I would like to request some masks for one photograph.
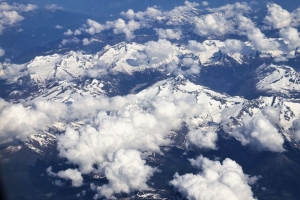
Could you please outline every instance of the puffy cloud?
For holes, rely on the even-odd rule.
[[[186,122],[190,130],[194,130],[194,125],[193,120],[198,116],[202,115],[205,110],[204,106],[197,103],[197,99],[187,93],[182,93],[174,94],[167,89],[163,93],[164,96],[158,95],[159,86],[142,91],[136,95],[130,95],[122,97],[98,97],[97,99],[92,97],[74,101],[68,108],[69,113],[65,116],[70,116],[75,119],[86,119],[86,124],[80,129],[76,130],[68,126],[64,134],[57,136],[58,148],[61,157],[66,158],[68,162],[78,166],[78,170],[83,174],[96,173],[105,174],[110,183],[107,185],[93,188],[102,196],[111,197],[114,193],[125,192],[131,192],[134,190],[146,187],[146,180],[151,176],[154,171],[145,165],[145,162],[141,160],[139,152],[160,152],[160,146],[171,144],[171,140],[167,137],[171,130],[177,130],[181,127],[182,122]],[[196,137],[198,143],[209,141],[211,134],[205,134],[202,138]],[[139,169],[136,176],[138,178],[132,178],[136,170],[122,173],[125,165],[130,169]],[[201,144],[209,149],[213,144]],[[73,94],[70,98],[77,99]],[[187,60],[186,63],[191,62]]]
[[[82,186],[83,182],[83,178],[80,172],[76,169],[68,169],[64,171],[60,171],[57,173],[52,172],[52,166],[48,167],[46,171],[49,176],[52,176],[62,178],[67,180],[71,180],[73,188],[74,187],[78,187]],[[56,179],[55,184],[59,186],[63,185],[61,181]]]
[[[234,28],[231,23],[227,21],[225,17],[221,15],[211,14],[209,14],[202,17],[195,17],[194,19],[195,27],[194,32],[197,34],[201,36],[214,35],[223,35],[229,33],[231,33],[234,29]]]
[[[5,50],[0,47],[0,57],[1,57],[5,54]]]
[[[274,3],[271,3],[267,4],[268,11],[268,15],[265,18],[265,23],[277,29],[288,27],[289,27],[292,21],[292,18],[290,13],[286,10],[285,10],[280,6]]]
[[[44,8],[47,10],[54,11],[59,10],[63,10],[63,7],[56,4],[47,4]]]
[[[169,11],[164,11],[164,12],[158,9],[156,8],[158,7],[149,7],[145,10],[147,11],[140,12],[136,12],[136,13],[131,9],[130,9],[126,12],[121,12],[121,16],[122,15],[129,19],[136,19],[140,21],[148,20],[149,19],[153,20],[158,19],[162,19],[176,17],[182,17],[182,14],[189,11],[193,10],[193,9],[200,4],[193,2],[185,1],[184,6],[178,6],[173,9]]]
[[[190,51],[200,52],[204,52],[206,51],[206,47],[201,43],[198,42],[194,40],[189,40],[188,42],[187,49],[192,50]]]
[[[234,128],[230,134],[235,137],[244,145],[249,145],[253,147],[257,150],[260,151],[264,150],[276,152],[281,152],[285,151],[283,147],[284,139],[282,135],[280,134],[275,126],[276,123],[278,123],[279,116],[279,112],[276,108],[267,107],[262,110],[262,113],[256,113],[252,118],[248,114],[243,117],[241,123],[241,127]]]
[[[63,27],[59,25],[56,25],[55,28],[58,29],[62,29]]]
[[[50,125],[51,120],[47,115],[40,111],[35,109],[31,109],[25,108],[20,104],[12,104],[5,107],[0,111],[0,122],[1,120],[0,132],[1,144],[13,141],[14,139],[25,141],[31,135],[35,134],[39,130],[44,128],[48,125]]]
[[[106,23],[112,27],[113,27],[113,32],[116,34],[121,34],[121,33],[125,34],[126,38],[126,40],[131,40],[135,38],[134,34],[132,33],[136,30],[140,28],[140,23],[133,20],[130,20],[130,21],[126,23],[123,19],[119,19],[116,21],[112,22],[108,22]]]
[[[9,3],[4,2],[0,2],[0,34],[2,34],[3,30],[7,29],[6,28],[11,26],[23,20],[25,18],[19,14],[22,12],[29,12],[34,10],[38,7],[37,6],[30,4],[25,5],[21,4],[17,4],[15,3],[12,5],[7,4]]]
[[[276,62],[284,62],[288,61],[288,58],[283,56],[279,56],[281,57],[277,57],[273,60]]]
[[[136,13],[131,9],[130,9],[126,12],[121,12],[121,16],[122,15],[129,19],[135,19],[142,20],[146,18],[154,19],[158,17],[163,15],[163,12],[159,10],[155,7],[149,7],[145,10],[147,11],[141,12],[141,11]]]
[[[235,16],[236,15],[239,13],[243,13],[248,12],[252,9],[251,8],[248,4],[244,2],[240,3],[241,2],[237,2],[233,4],[227,4],[227,5],[216,8],[207,8],[208,11],[213,12],[222,12],[223,14],[226,18]]]
[[[225,46],[222,48],[221,49],[222,52],[229,55],[232,55],[236,53],[240,53],[243,48],[245,47],[245,43],[240,41],[241,40],[230,39],[228,39],[224,41]]]
[[[295,48],[300,46],[300,39],[298,31],[296,28],[289,27],[287,28],[281,29],[279,33],[280,33],[280,35],[284,40],[288,42],[290,49],[295,49]]]
[[[35,101],[37,102],[32,103],[29,107],[25,107],[21,104],[2,103],[3,105],[0,111],[0,122],[1,120],[0,132],[1,144],[15,140],[26,141],[31,135],[35,134],[39,131],[45,129],[49,126],[55,121],[60,119],[66,113],[66,109],[65,105],[57,102]]]
[[[280,46],[280,45],[277,41],[269,39],[270,38],[265,38],[265,36],[258,28],[254,28],[254,29],[248,31],[247,35],[249,39],[250,39],[253,44],[254,48],[259,51],[267,51],[278,50]]]
[[[102,32],[102,31],[107,29],[106,28],[104,25],[102,25],[95,21],[90,19],[89,20],[88,18],[87,23],[88,28],[85,29],[86,32],[92,35],[94,35],[94,34]]]
[[[185,70],[180,69],[180,68],[174,71],[176,75],[177,74],[190,75],[195,74],[199,74],[201,68],[200,68],[198,60],[195,60],[191,58],[187,57],[181,60],[181,65],[186,68],[187,68],[189,69]]]
[[[200,148],[216,149],[217,133],[213,132],[204,132],[200,130],[195,129],[195,130],[190,131],[187,136],[187,145],[189,145],[191,144],[196,146]]]
[[[237,15],[238,28],[239,32],[240,30],[242,34],[246,34],[243,32],[246,31],[246,32],[251,30],[255,28],[255,25],[251,19],[246,17],[242,15]]]
[[[64,35],[73,35],[73,33],[69,28],[65,33],[64,31]]]
[[[126,40],[131,40],[135,37],[133,33],[133,32],[141,27],[140,23],[136,21],[132,20],[131,20],[126,23],[127,22],[122,19],[120,19],[113,21],[106,21],[106,23],[104,24],[100,24],[97,22],[93,20],[88,19],[87,21],[87,25],[84,25],[79,31],[83,30],[92,35],[99,33],[105,30],[113,29],[113,32],[116,34],[125,34],[126,38]]]
[[[166,12],[164,12],[164,16],[165,15],[169,17],[182,17],[182,14],[185,14],[183,13],[191,11],[195,9],[195,7],[199,6],[199,4],[195,2],[193,2],[185,1],[184,6],[178,6],[171,10]]]
[[[74,31],[74,35],[81,35],[81,31],[77,29],[77,30]]]
[[[167,139],[164,139],[164,135],[168,133],[168,126],[160,125],[158,120],[155,116],[148,113],[143,113],[137,110],[131,109],[131,111],[121,109],[114,115],[110,116],[103,112],[98,113],[97,118],[95,118],[93,123],[96,128],[90,125],[88,125],[78,131],[73,130],[72,128],[68,127],[65,134],[58,137],[58,147],[60,151],[60,155],[67,158],[70,161],[79,166],[82,173],[90,173],[97,170],[93,168],[94,164],[101,166],[101,163],[105,161],[107,154],[112,153],[122,148],[129,149],[136,149],[142,151],[159,151],[159,145],[170,143]],[[166,133],[161,132],[166,130]]]
[[[134,150],[127,150],[121,149],[112,155],[111,162],[109,162],[105,168],[105,175],[109,182],[107,185],[99,186],[98,187],[92,184],[91,188],[99,192],[94,198],[96,199],[103,196],[109,199],[113,199],[113,194],[124,193],[128,193],[132,192],[136,190],[144,190],[149,189],[146,183],[151,176],[152,176],[155,171],[155,169],[149,166],[145,165],[145,161],[141,159],[141,152]]]
[[[87,39],[89,38],[85,38],[82,40],[83,44],[83,45],[87,45],[91,44],[91,40]]]
[[[32,4],[26,4],[28,5],[14,3],[13,5],[9,5],[9,4],[5,2],[1,2],[0,7],[0,11],[10,11],[14,10],[20,12],[29,12],[34,10],[37,9],[37,6]]]
[[[243,173],[242,167],[234,161],[228,158],[225,159],[222,163],[218,161],[213,161],[203,157],[204,156],[199,156],[196,160],[192,159],[190,161],[192,165],[201,169],[202,169],[202,172],[198,174],[186,174],[181,176],[175,173],[174,179],[169,183],[173,186],[185,197],[188,199],[208,199],[221,200],[226,197],[226,199],[237,200],[243,199],[244,200],[254,200],[253,194],[249,185],[254,183],[258,179],[255,177],[250,177]]]
[[[157,41],[150,41],[146,43],[145,44],[145,53],[148,57],[152,59],[156,59],[160,60],[165,59],[170,55],[174,53],[174,51],[175,51],[171,42],[165,39],[160,39],[156,42]]]
[[[60,45],[60,47],[65,45],[68,44],[74,43],[78,43],[81,41],[77,38],[75,37],[71,39],[63,39]]]
[[[12,79],[17,77],[20,76],[29,74],[30,72],[26,70],[26,65],[22,64],[21,65],[13,64],[6,62],[2,63],[0,63],[0,79]]]
[[[179,40],[180,39],[182,34],[181,30],[168,29],[164,29],[158,28],[160,29],[153,29],[157,32],[156,33],[160,39],[175,39]]]
[[[10,26],[14,24],[23,20],[25,18],[20,15],[19,14],[18,12],[13,10],[14,11],[4,11],[2,12],[0,18],[1,16],[1,24],[4,25],[8,25]]]
[[[210,4],[206,1],[203,1],[201,2],[202,6],[208,6]]]

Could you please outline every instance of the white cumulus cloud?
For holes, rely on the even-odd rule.
[[[82,186],[83,182],[83,178],[80,172],[76,169],[69,169],[62,171],[60,171],[57,173],[52,172],[52,166],[48,167],[46,171],[49,176],[52,176],[62,178],[66,180],[71,180],[73,188],[74,187],[78,187]],[[55,184],[59,186],[63,185],[61,181],[56,179]]]
[[[290,49],[293,49],[294,51],[295,48],[300,46],[300,39],[298,30],[295,28],[289,27],[287,28],[281,29],[279,33],[280,33],[280,35],[284,40],[288,42]]]
[[[64,31],[64,35],[69,35],[67,36],[72,35],[73,35],[73,33],[69,28],[65,33]]]
[[[108,199],[112,199],[114,194],[123,193],[128,193],[132,192],[136,190],[143,190],[150,189],[146,183],[148,179],[152,176],[155,171],[155,169],[145,164],[146,162],[141,159],[141,152],[134,150],[127,150],[121,149],[112,155],[111,162],[106,165],[105,170],[105,175],[109,182],[108,184],[101,186],[97,186],[92,183],[91,188],[99,193],[95,195],[96,199],[103,196]]]
[[[275,108],[269,107],[265,107],[261,112],[255,113],[252,117],[247,114],[242,118],[241,123],[241,127],[234,128],[230,134],[235,137],[244,145],[248,145],[259,151],[265,151],[282,152],[286,150],[283,147],[284,139],[282,135],[278,131],[275,124],[278,123],[279,117],[279,110]]]
[[[232,55],[236,53],[240,53],[243,48],[245,47],[245,43],[240,41],[241,40],[230,39],[228,39],[224,41],[225,46],[222,48],[221,49],[222,52],[229,55]]]
[[[253,194],[249,185],[254,183],[258,179],[255,177],[250,177],[244,173],[241,166],[231,159],[227,158],[222,162],[209,160],[210,159],[200,156],[196,159],[191,159],[190,161],[192,165],[203,170],[198,174],[186,174],[181,176],[175,173],[174,179],[169,183],[175,188],[185,197],[188,199],[203,200],[205,199],[222,200],[226,197],[226,199],[235,200],[254,200]]]
[[[37,9],[37,6],[32,4],[26,4],[28,5],[14,3],[13,5],[10,5],[6,2],[0,2],[0,34],[2,34],[2,33],[5,29],[18,23],[24,19],[24,17],[20,15],[20,13],[25,12],[29,12],[34,10]]]
[[[192,51],[199,52],[204,52],[206,51],[206,47],[201,43],[198,42],[194,40],[189,40],[188,42],[187,49]]]
[[[271,26],[276,29],[278,29],[288,27],[291,25],[292,19],[291,14],[286,10],[285,10],[280,6],[274,3],[270,3],[268,4],[267,5],[268,10],[268,14],[265,18],[265,23]]]
[[[277,50],[280,48],[280,44],[275,40],[270,40],[270,39],[265,37],[265,33],[264,35],[259,28],[255,28],[253,29],[248,31],[247,34],[248,39],[252,42],[255,49],[259,51],[268,51]]]
[[[220,15],[213,14],[209,14],[202,17],[195,17],[194,19],[195,27],[194,32],[199,35],[201,36],[216,35],[222,35],[233,32],[234,28],[231,23],[227,21],[227,20],[224,16]]]
[[[157,32],[156,33],[160,39],[175,39],[179,40],[181,38],[182,34],[181,30],[168,29],[164,29],[158,28],[160,29],[153,29]]]
[[[217,133],[213,132],[204,132],[200,130],[195,129],[195,130],[190,131],[187,136],[187,145],[194,145],[200,148],[216,149],[216,145],[217,137],[218,139]]]

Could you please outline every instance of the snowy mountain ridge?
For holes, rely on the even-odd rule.
[[[14,74],[18,77],[24,74],[29,74],[34,81],[42,84],[49,80],[70,80],[82,77],[86,75],[96,76],[109,73],[120,73],[131,74],[138,71],[144,71],[147,69],[156,69],[164,71],[169,69],[168,65],[176,64],[178,69],[182,67],[189,67],[192,65],[206,66],[223,65],[222,57],[226,55],[235,61],[237,65],[241,65],[248,60],[255,57],[258,54],[249,42],[245,42],[241,50],[237,52],[229,50],[222,41],[216,40],[207,40],[202,43],[195,42],[195,46],[189,46],[172,44],[166,40],[160,40],[157,42],[151,41],[143,45],[136,43],[127,43],[123,42],[112,46],[107,46],[101,51],[95,54],[87,54],[80,52],[71,51],[64,54],[56,54],[45,56],[38,56],[28,63],[20,65],[6,63],[1,71],[2,75],[11,73],[8,68],[13,68],[22,71]],[[289,54],[294,54],[294,51],[287,52],[278,50],[276,51],[270,51],[262,52],[258,55],[262,58],[274,58]],[[150,48],[157,48],[158,54]],[[10,76],[11,81],[14,80]]]

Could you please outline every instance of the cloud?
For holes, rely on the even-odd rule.
[[[210,4],[206,1],[203,1],[201,2],[202,6],[208,6]]]
[[[199,65],[199,61],[196,59],[195,61],[194,59],[189,57],[186,57],[182,59],[180,64],[186,69],[184,70],[183,70],[180,68],[179,68],[173,72],[174,74],[179,75],[177,74],[188,75],[198,74],[200,73],[200,69],[201,69]]]
[[[284,62],[288,61],[288,58],[283,56],[279,56],[281,57],[277,57],[273,60],[276,62]]]
[[[84,45],[88,45],[92,43],[92,41],[87,38],[85,38],[82,40],[83,44]]]
[[[231,33],[233,32],[234,28],[231,23],[228,22],[224,16],[220,15],[213,14],[209,14],[202,17],[195,17],[194,19],[195,27],[194,32],[199,35],[201,36],[216,35],[222,35],[226,34]]]
[[[248,145],[254,148],[258,151],[263,151],[282,152],[286,150],[283,147],[284,139],[282,135],[278,131],[275,124],[277,124],[279,120],[279,110],[275,108],[269,107],[265,107],[262,111],[255,114],[252,117],[247,114],[242,118],[241,123],[241,127],[237,127],[232,130],[229,134],[235,137],[244,145]]]
[[[300,39],[298,30],[295,28],[289,27],[287,28],[281,29],[279,33],[280,33],[280,35],[284,40],[288,42],[288,44],[289,48],[293,50],[298,47],[300,46]]]
[[[77,31],[84,31],[92,35],[99,33],[105,30],[113,29],[113,32],[116,34],[125,34],[126,40],[131,40],[135,38],[134,33],[134,31],[140,28],[141,26],[139,22],[132,20],[131,20],[127,22],[122,19],[118,18],[120,19],[113,21],[106,21],[105,24],[100,24],[94,20],[88,19],[86,25],[83,25],[83,28],[82,28]]]
[[[152,88],[147,89],[135,95],[129,95],[122,97],[115,97],[111,98],[105,97],[83,97],[72,95],[71,98],[75,100],[68,108],[65,116],[69,116],[74,119],[80,119],[85,121],[85,125],[81,128],[77,130],[67,125],[65,133],[57,136],[57,142],[60,157],[66,158],[68,162],[78,166],[78,171],[83,174],[98,173],[104,174],[110,182],[106,185],[93,188],[98,191],[99,195],[109,197],[116,193],[123,192],[131,192],[142,187],[146,187],[146,180],[151,176],[154,171],[146,165],[142,160],[139,152],[160,152],[160,146],[171,145],[171,140],[167,137],[171,130],[178,130],[185,121],[191,132],[195,127],[193,120],[201,115],[205,112],[205,108],[202,104],[198,104],[196,98],[188,93],[172,93],[172,90],[168,89],[169,83],[162,87],[158,85]],[[213,147],[212,142],[217,141],[212,138],[212,133],[204,134],[202,138],[194,137],[199,141],[194,141],[192,137],[189,139],[196,144],[201,144],[207,148]],[[124,173],[118,169],[124,169],[124,166],[128,166],[128,169],[139,169],[135,180],[134,176],[135,170]],[[158,90],[162,90],[165,86],[166,88],[162,94],[158,94]],[[203,142],[211,140],[211,144],[203,144]],[[136,181],[140,184],[135,185]]]
[[[241,166],[231,159],[227,158],[222,162],[209,160],[210,159],[200,156],[196,159],[191,159],[190,161],[192,165],[203,170],[198,174],[186,174],[181,176],[175,173],[174,179],[170,183],[173,187],[177,189],[182,195],[188,199],[208,199],[221,200],[225,198],[233,200],[254,200],[253,194],[249,185],[255,183],[258,177],[250,177],[243,173]]]
[[[126,12],[121,12],[121,16],[122,15],[128,19],[133,19],[144,20],[146,18],[155,19],[159,16],[162,16],[163,14],[163,12],[159,10],[155,7],[149,7],[145,10],[147,11],[141,12],[141,11],[136,13],[131,9],[130,9]]]
[[[5,50],[0,47],[0,57],[1,57],[5,54]]]
[[[30,136],[37,133],[38,131],[46,129],[55,121],[60,119],[66,113],[66,109],[65,105],[60,103],[54,102],[41,101],[37,101],[33,103],[29,106],[25,107],[21,104],[13,104],[6,102],[2,100],[2,104],[0,112],[0,119],[1,123],[0,130],[0,143],[2,144],[16,140],[26,141]]]
[[[81,35],[81,31],[77,29],[77,30],[74,31],[74,35]]]
[[[232,39],[228,39],[224,41],[225,46],[222,48],[221,49],[222,52],[229,55],[232,55],[236,53],[240,53],[245,47],[246,46],[245,43],[240,41],[241,40]]]
[[[188,12],[196,9],[194,8],[200,5],[199,4],[195,2],[193,2],[185,1],[184,4],[186,5],[182,6],[178,6],[171,10],[166,12],[164,12],[164,16],[165,15],[171,18],[174,17],[182,17],[182,15],[186,12]]]
[[[156,59],[161,60],[165,59],[174,53],[174,51],[175,51],[171,42],[165,39],[160,39],[156,42],[157,41],[150,41],[146,43],[145,44],[145,53],[149,59]]]
[[[199,148],[212,149],[216,149],[216,142],[218,137],[216,132],[204,132],[200,130],[196,129],[191,131],[190,131],[187,136],[187,145],[194,145]]]
[[[109,182],[108,184],[101,186],[97,186],[92,183],[91,188],[99,193],[94,196],[95,200],[96,199],[103,196],[108,199],[112,199],[114,194],[125,193],[130,193],[136,190],[144,190],[149,189],[146,183],[156,170],[148,165],[145,165],[145,161],[141,159],[141,152],[134,150],[128,150],[120,149],[112,155],[112,157],[110,161],[105,168],[105,175]]]
[[[56,4],[47,4],[44,8],[47,10],[49,10],[53,12],[54,11],[59,10],[63,10],[63,7]]]
[[[56,25],[55,28],[58,29],[62,29],[63,27],[59,25]]]
[[[255,25],[251,19],[239,14],[236,18],[238,23],[238,28],[236,28],[240,31],[242,32],[239,34],[247,34],[243,31],[250,31],[255,28]]]
[[[135,19],[140,21],[143,22],[150,20],[169,20],[173,18],[180,18],[182,19],[184,13],[187,12],[194,10],[199,4],[194,2],[185,1],[184,6],[178,6],[173,9],[169,11],[162,11],[160,10],[156,7],[148,7],[146,10],[146,11],[135,12],[131,9],[130,9],[126,12],[121,12],[121,15],[128,19]]]
[[[204,52],[206,51],[206,47],[201,43],[198,42],[194,40],[189,40],[188,42],[187,49],[192,51],[199,52]]]
[[[116,34],[121,34],[121,33],[125,34],[126,38],[126,40],[131,40],[135,38],[134,34],[132,33],[136,30],[140,28],[140,23],[133,20],[128,21],[127,23],[122,19],[118,19],[117,21],[111,22],[107,22],[108,25],[112,27],[113,27],[113,32]]]
[[[253,44],[254,48],[259,51],[268,51],[277,50],[280,48],[280,44],[275,40],[271,40],[265,37],[265,36],[258,28],[254,28],[254,29],[248,31],[247,35],[249,39],[250,39]]]
[[[25,108],[20,104],[11,104],[1,109],[0,114],[0,122],[1,120],[0,132],[1,144],[2,144],[16,140],[26,141],[29,136],[36,133],[39,130],[44,128],[51,123],[50,119],[47,115],[42,112],[38,110]]]
[[[268,15],[265,17],[264,22],[269,25],[276,29],[278,29],[288,27],[291,25],[292,19],[291,14],[286,10],[285,10],[280,6],[276,4],[272,3],[268,3],[267,5],[268,11]]]
[[[250,11],[251,9],[251,8],[247,3],[243,2],[237,2],[233,4],[227,4],[227,5],[216,8],[208,8],[206,9],[210,12],[216,13],[214,12],[220,12],[227,18],[235,16],[241,13],[245,13]]]
[[[64,171],[60,171],[57,173],[52,172],[52,166],[48,167],[46,171],[49,176],[57,177],[62,178],[66,180],[71,180],[73,188],[74,187],[79,187],[83,185],[83,178],[80,172],[76,169],[68,169]],[[55,183],[56,185],[61,186],[64,184],[59,180],[56,180]]]
[[[36,5],[30,4],[25,5],[23,4],[14,3],[13,5],[9,5],[9,4],[5,2],[1,2],[0,5],[0,11],[10,11],[14,10],[20,12],[29,12],[34,10],[38,8]]]
[[[5,29],[18,23],[24,19],[24,17],[20,15],[20,13],[25,12],[29,12],[34,10],[38,8],[37,7],[36,5],[28,4],[26,5],[14,3],[13,5],[9,5],[8,3],[4,2],[0,2],[0,34],[2,34],[2,33]]]
[[[73,35],[73,33],[69,28],[65,33],[64,31],[64,35],[69,35],[67,36],[72,35]]]
[[[26,70],[26,66],[23,64],[20,65],[8,63],[9,62],[3,62],[5,63],[0,63],[0,80],[3,79],[11,79],[20,76],[29,74],[30,73]]]
[[[83,30],[87,31],[86,32],[92,35],[94,35],[94,34],[102,32],[102,31],[107,29],[106,28],[104,25],[102,25],[95,21],[90,19],[87,20],[87,25],[85,25],[89,27]]]
[[[80,41],[78,38],[74,37],[70,39],[63,39],[60,45],[60,47],[65,45],[68,44],[75,43],[79,43]]]
[[[164,29],[158,28],[160,29],[155,28],[154,31],[155,29],[157,36],[158,34],[159,39],[175,39],[179,40],[181,38],[182,34],[181,30],[168,29]]]

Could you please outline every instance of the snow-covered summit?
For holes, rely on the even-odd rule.
[[[299,96],[300,86],[300,77],[298,72],[297,72],[292,68],[288,66],[284,65],[279,65],[281,66],[270,64],[272,65],[268,65],[264,64],[265,65],[261,65],[256,71],[257,77],[256,89],[259,91],[262,91],[272,95],[277,95],[281,96],[290,97]]]

